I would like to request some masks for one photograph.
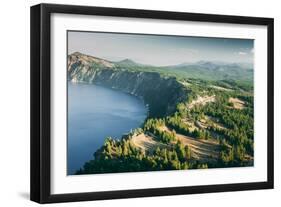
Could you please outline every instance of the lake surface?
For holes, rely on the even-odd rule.
[[[143,101],[136,97],[119,91],[91,84],[80,84],[68,82],[68,148],[67,161],[68,175],[74,174],[76,170],[82,167],[85,162],[93,158],[93,153],[102,146],[106,137],[110,136],[114,138],[121,138],[122,135],[128,132],[132,129],[139,127],[144,121],[147,115],[147,111]]]

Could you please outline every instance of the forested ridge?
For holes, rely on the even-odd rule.
[[[188,88],[192,91],[185,102],[178,103],[176,111],[172,115],[159,118],[148,118],[141,128],[134,130],[129,134],[119,140],[115,138],[108,138],[105,142],[103,147],[95,153],[94,158],[85,164],[76,174],[125,172],[167,170],[194,169],[252,166],[254,153],[253,114],[253,97],[249,91],[246,93],[240,90],[222,91],[209,86],[214,83],[195,84],[192,80],[188,80],[190,84],[195,85]],[[201,160],[193,156],[193,149],[176,137],[182,135],[199,140],[214,140],[218,142],[217,146],[218,156],[212,158],[208,160]],[[164,146],[156,147],[149,153],[140,149],[132,144],[131,139],[142,133],[152,137],[158,142],[165,144]],[[195,104],[192,108],[188,107],[199,97],[209,97],[214,96],[216,100],[203,104]],[[243,108],[235,108],[235,103],[229,101],[231,98],[243,101]],[[163,130],[164,127],[169,130]]]

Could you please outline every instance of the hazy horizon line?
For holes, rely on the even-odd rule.
[[[161,66],[174,65],[186,62],[194,62],[202,60],[206,60],[211,62],[222,61],[233,63],[241,62],[252,63],[254,62],[254,40],[246,39],[225,38],[209,37],[174,36],[164,35],[161,36],[149,35],[121,34],[111,33],[68,32],[67,45],[67,49],[69,54],[76,51],[81,51],[81,53],[93,55],[113,61],[119,61],[123,59],[130,59],[136,62],[143,63],[149,65]]]
[[[123,57],[119,57],[114,59],[116,60],[112,60],[115,58],[105,57],[100,57],[92,54],[88,54],[78,51],[74,51],[76,52],[72,52],[69,54],[67,55],[72,55],[75,53],[79,53],[83,55],[90,56],[96,58],[105,60],[113,63],[117,63],[122,61],[129,60],[137,64],[149,66],[159,67],[176,66],[184,64],[193,64],[201,62],[209,62],[217,64],[219,63],[224,64],[248,64],[253,65],[253,63],[248,61],[233,62],[229,61],[213,60],[202,59],[195,61],[191,62],[185,61],[187,62],[178,62],[177,64],[163,65],[150,64],[144,63],[140,61],[134,60],[133,58]]]

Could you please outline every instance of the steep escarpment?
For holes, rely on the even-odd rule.
[[[159,73],[151,72],[131,71],[115,67],[114,63],[106,60],[90,56],[84,55],[80,53],[74,53],[68,56],[68,80],[75,82],[84,82],[96,84],[115,89],[134,95],[143,99],[145,103],[149,105],[149,117],[160,117],[168,115],[174,112],[178,103],[187,99],[188,91],[186,88],[173,77],[162,77]]]

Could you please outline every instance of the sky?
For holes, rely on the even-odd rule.
[[[119,61],[125,59],[130,59],[139,63],[160,66],[175,65],[183,63],[190,63],[200,61],[216,61],[234,63],[253,63],[254,53],[254,40],[246,39],[215,38],[205,37],[172,36],[160,35],[127,34],[117,33],[85,32],[68,31],[68,54],[75,52],[79,52],[112,61]]]

